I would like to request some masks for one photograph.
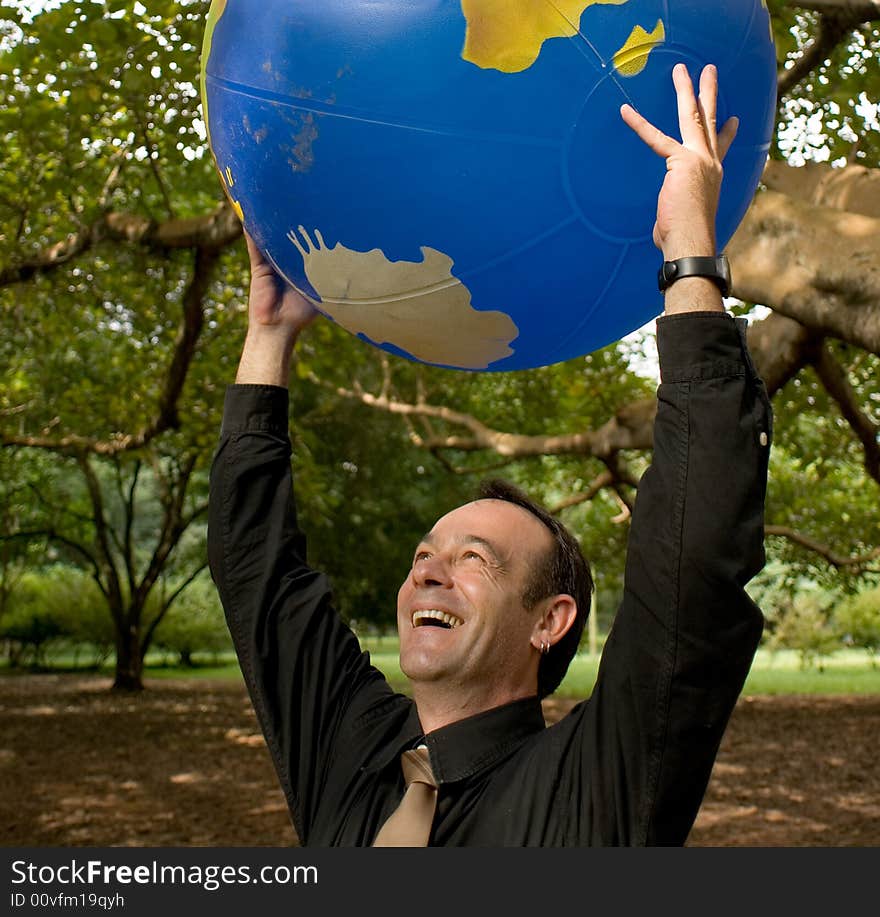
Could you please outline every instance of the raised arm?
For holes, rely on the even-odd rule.
[[[652,462],[640,482],[629,536],[623,600],[606,643],[592,703],[598,722],[605,724],[597,753],[607,837],[618,844],[683,845],[698,812],[727,722],[741,691],[762,631],[763,617],[744,589],[764,564],[763,521],[772,420],[769,398],[749,355],[745,337],[746,320],[726,315],[719,290],[712,281],[694,277],[675,282],[666,294],[665,311],[656,323],[661,375]],[[714,225],[721,180],[721,160],[736,131],[733,119],[715,136],[715,68],[704,69],[697,99],[684,66],[674,69],[682,142],[669,138],[625,106],[622,117],[653,150],[667,159],[667,172],[659,197],[654,239],[665,260],[716,255]]]
[[[772,417],[767,393],[747,354],[744,323],[721,312],[696,312],[657,319],[661,371],[652,463],[641,479],[629,535],[623,600],[606,643],[594,698],[615,719],[617,734],[608,752],[621,758],[604,762],[609,771],[625,765],[631,820],[626,827],[630,844],[684,844],[699,809],[728,719],[740,694],[762,632],[763,617],[744,587],[764,565],[763,518]]]
[[[247,333],[235,384],[227,388],[222,432],[211,470],[208,537],[210,568],[222,602],[246,684],[289,805],[300,842],[306,844],[323,798],[322,786],[339,746],[363,746],[346,736],[359,707],[392,694],[383,677],[370,664],[354,636],[334,610],[330,582],[307,563],[305,539],[298,525],[292,482],[287,385],[292,351],[298,336],[317,314],[311,304],[281,281],[250,239],[251,277]]]
[[[245,234],[250,262],[251,275],[248,306],[248,327],[236,377],[236,384],[257,384],[278,386],[287,389],[291,358],[296,341],[301,333],[318,315],[315,307],[289,285],[284,283],[260,251],[250,236]]]

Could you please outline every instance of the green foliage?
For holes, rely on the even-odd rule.
[[[71,659],[74,665],[82,664],[84,651],[86,665],[100,667],[114,650],[116,635],[105,599],[95,581],[81,570],[68,565],[57,564],[45,569],[25,572],[10,593],[5,614],[0,621],[0,638],[5,641],[10,664],[46,667],[56,655]],[[158,651],[177,655],[181,665],[192,665],[195,653],[216,655],[232,651],[232,643],[215,587],[204,572],[181,592],[155,629],[152,645]],[[145,611],[146,622],[152,622],[159,614],[168,593],[178,586],[170,583],[153,593]]]
[[[191,583],[175,602],[156,628],[152,644],[156,650],[176,654],[180,665],[190,667],[195,664],[194,657],[198,654],[209,654],[213,656],[233,650],[232,642],[217,592],[209,576],[204,574]]]
[[[823,659],[840,648],[840,641],[831,621],[832,598],[815,591],[797,594],[793,599],[784,602],[777,609],[772,631],[767,645],[772,649],[792,649],[798,653],[802,670],[817,664],[822,670]]]
[[[496,430],[538,436],[597,429],[622,407],[653,394],[657,382],[632,370],[651,348],[650,334],[556,366],[505,374],[452,372],[385,355],[321,319],[298,344],[292,395],[295,483],[311,560],[331,576],[344,617],[380,631],[393,628],[396,591],[408,568],[414,545],[439,515],[472,496],[478,479],[493,473],[508,477],[551,508],[583,490],[605,467],[593,458],[548,454],[508,461],[484,449],[425,450],[419,439],[461,436],[463,427],[435,416],[429,423],[376,409],[335,391],[384,393],[400,402],[445,405]],[[145,0],[139,2],[65,0],[31,17],[22,3],[0,7],[0,266],[14,266],[90,227],[108,210],[155,222],[207,214],[223,199],[201,121],[197,74],[208,0]],[[91,438],[106,442],[140,431],[154,419],[180,331],[185,294],[194,272],[193,252],[120,243],[97,235],[86,252],[0,290],[0,435]],[[204,322],[172,429],[138,452],[91,460],[106,514],[111,562],[128,606],[156,551],[175,477],[190,457],[196,464],[185,488],[184,515],[194,515],[207,496],[207,473],[219,430],[224,388],[233,379],[245,329],[247,262],[243,243],[224,251],[203,301]],[[777,394],[767,519],[803,532],[843,554],[866,553],[879,543],[876,484],[865,475],[863,450],[816,378],[808,369]],[[92,575],[97,537],[92,499],[73,454],[18,447],[0,450],[0,625],[26,571],[52,558]],[[775,156],[842,157],[875,168],[880,160],[880,139],[869,101],[880,98],[877,30],[864,28],[849,45],[843,42],[809,80],[796,87],[781,107]],[[599,622],[606,628],[619,599],[628,523],[619,498],[605,489],[591,501],[562,509],[561,518],[575,531],[595,571]],[[798,592],[805,580],[854,594],[867,580],[861,567],[832,568],[819,556],[783,538],[770,538],[768,556],[785,566],[779,601]],[[193,634],[210,643],[219,621],[199,580],[173,604],[154,637],[179,655]],[[204,563],[204,516],[196,516],[166,560],[137,626],[145,630],[162,609],[161,583],[181,583]],[[812,39],[817,17],[782,0],[769,0],[780,65],[795,61]],[[869,412],[880,402],[878,357],[835,344],[834,353]],[[99,595],[77,612],[85,623],[97,608],[109,626],[110,601]],[[650,460],[649,453],[622,456],[636,479]]]
[[[44,609],[39,605],[24,601],[5,616],[0,627],[0,635],[7,643],[7,654],[10,666],[16,667],[26,662],[29,656],[31,666],[36,669],[44,666],[46,646],[61,637],[63,633],[57,621]]]
[[[877,663],[876,657],[880,647],[880,588],[874,588],[850,597],[835,608],[834,619],[837,630],[846,644],[865,649],[869,654],[875,667]]]
[[[806,161],[849,161],[876,168],[880,156],[880,141],[878,137],[876,100],[880,97],[880,73],[876,65],[879,29],[869,24],[855,30],[849,40],[841,41],[827,58],[789,92],[781,105],[773,155],[799,165]],[[779,61],[795,64],[815,38],[819,13],[800,9],[785,0],[770,2]]]
[[[865,474],[863,448],[811,368],[806,368],[777,394],[774,403],[775,426],[766,512],[767,521],[782,522],[789,528],[804,533],[843,556],[868,554],[880,541],[880,520],[877,513],[878,485]],[[834,568],[822,556],[782,537],[768,540],[768,551],[773,559],[787,566],[793,577],[813,580],[823,587],[852,593],[865,584],[866,570],[856,565]],[[880,402],[880,358],[838,343],[833,345],[833,352],[865,406]]]
[[[206,4],[189,2],[103,4],[69,1],[26,22],[20,10],[2,10],[19,39],[0,56],[0,154],[5,165],[0,176],[0,263],[11,264],[87,226],[107,208],[153,220],[187,216],[212,210],[221,196],[199,117],[196,69]],[[99,243],[86,257],[74,259],[69,268],[34,277],[24,299],[16,286],[0,289],[0,313],[3,317],[0,358],[11,385],[0,390],[0,407],[27,404],[27,429],[79,433],[103,438],[137,429],[150,420],[178,329],[181,298],[193,268],[190,252],[149,252],[141,248]],[[194,402],[186,402],[190,418],[217,419],[198,395],[202,389],[193,386]]]
[[[77,662],[83,650],[88,651],[87,663],[94,667],[102,665],[114,651],[116,640],[116,633],[103,596],[93,579],[78,569],[58,566],[56,572],[62,601],[49,607],[54,607],[53,615],[64,631],[66,638],[61,644],[64,649],[72,648]]]
[[[27,514],[27,506],[33,499],[33,483],[37,466],[47,467],[50,463],[38,456],[34,465],[16,461],[12,451],[0,449],[0,623],[7,611],[10,596],[29,567],[41,567],[47,560],[44,546],[36,544],[29,539],[16,537]]]
[[[6,640],[10,664],[17,665],[28,661],[35,667],[45,666],[47,649],[64,645],[87,645],[94,655],[96,664],[106,657],[114,642],[112,625],[103,609],[100,593],[95,583],[75,568],[56,566],[43,571],[29,571],[23,575],[9,596],[6,612],[0,622],[0,638]]]

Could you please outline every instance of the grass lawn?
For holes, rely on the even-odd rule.
[[[871,659],[865,651],[845,649],[821,660],[821,670],[818,663],[807,669],[801,669],[799,653],[788,650],[772,653],[765,649],[759,649],[746,682],[743,694],[880,694],[880,665],[872,668]],[[599,656],[582,653],[575,657],[564,680],[556,693],[560,696],[585,697],[592,691],[599,665]],[[374,641],[364,639],[363,644],[371,653],[371,660],[398,690],[405,690],[406,681],[399,670],[396,638],[387,637]]]
[[[865,651],[847,649],[841,650],[805,669],[801,668],[799,655],[793,650],[773,652],[759,648],[742,692],[751,695],[800,694],[880,694],[880,665],[874,665]],[[158,659],[148,660],[145,678],[241,679],[241,673],[234,656],[207,661],[193,668],[164,664]],[[396,636],[379,638],[363,638],[362,645],[370,652],[371,660],[386,676],[394,688],[406,693],[407,683],[399,668]],[[592,690],[599,664],[599,656],[582,653],[575,657],[566,676],[556,694],[561,697],[587,697]],[[52,671],[65,671],[59,659]],[[112,667],[104,667],[101,674],[112,675]],[[4,666],[0,672],[9,672]]]

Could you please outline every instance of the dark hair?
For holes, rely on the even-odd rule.
[[[570,594],[576,602],[577,614],[574,622],[566,634],[540,659],[538,675],[538,692],[541,699],[554,692],[563,679],[578,648],[589,613],[594,584],[589,564],[582,552],[578,540],[560,521],[518,487],[503,479],[493,479],[480,482],[477,499],[494,499],[506,501],[524,508],[542,522],[554,537],[555,545],[538,563],[525,587],[522,599],[526,608],[531,609],[542,599],[557,594]]]

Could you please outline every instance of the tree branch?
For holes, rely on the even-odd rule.
[[[833,167],[829,163],[808,162],[801,166],[795,167],[776,160],[768,160],[760,180],[770,190],[780,192],[790,198],[812,204],[880,219],[880,169],[867,167],[860,164],[850,164],[843,168]]]
[[[487,449],[508,458],[556,454],[577,454],[606,458],[619,449],[651,449],[653,419],[656,405],[653,399],[646,399],[623,407],[599,430],[563,435],[529,435],[508,433],[493,429],[473,416],[444,406],[424,403],[414,404],[357,390],[338,387],[333,390],[342,397],[358,401],[373,408],[404,416],[438,419],[466,429],[471,433],[470,437],[450,435],[425,438],[422,444],[426,450],[455,449],[463,451],[476,451]]]
[[[214,267],[220,257],[219,249],[200,248],[196,248],[193,275],[183,297],[183,312],[177,335],[173,357],[166,376],[164,389],[160,399],[158,416],[153,425],[153,429],[148,428],[139,436],[144,442],[169,428],[175,429],[179,427],[178,403],[204,324],[204,299],[211,281]]]
[[[801,9],[828,14],[843,14],[859,16],[863,22],[868,22],[880,17],[880,0],[787,0],[786,5],[791,8]]]
[[[113,212],[102,214],[96,221],[61,240],[33,254],[0,268],[0,286],[28,281],[39,273],[46,273],[68,263],[100,242],[111,241],[141,246],[156,251],[199,248],[214,252],[235,243],[242,236],[242,226],[231,206],[226,201],[211,213],[196,218],[170,219],[159,223],[136,214]]]
[[[765,535],[783,537],[821,556],[831,565],[838,569],[847,567],[862,568],[880,556],[880,547],[876,548],[865,554],[853,557],[840,555],[828,546],[820,543],[786,526],[772,525],[765,525]]]
[[[49,518],[57,521],[59,517],[64,517],[76,523],[92,524],[92,516],[74,511],[69,505],[60,507],[48,500],[40,487],[34,482],[25,482],[24,489],[38,505],[44,507],[48,512]]]
[[[750,352],[771,397],[805,367],[815,361],[823,339],[822,335],[808,329],[793,319],[771,311],[763,320],[754,322],[749,326],[747,340]]]
[[[603,489],[612,485],[614,477],[610,471],[606,469],[591,481],[587,488],[557,503],[548,509],[552,515],[559,515],[566,509],[591,501]]]
[[[183,297],[183,310],[171,363],[165,377],[165,384],[159,400],[156,418],[139,432],[114,436],[109,440],[97,440],[77,435],[59,437],[4,435],[0,438],[0,446],[16,446],[42,449],[77,456],[87,453],[106,456],[111,456],[141,448],[165,431],[179,427],[178,403],[203,326],[204,318],[203,301],[210,283],[214,266],[221,254],[220,250],[196,248],[194,271]]]
[[[734,265],[733,294],[742,300],[764,304],[817,332],[831,335],[874,353],[880,353],[880,246],[880,219],[808,204],[769,189],[757,194],[742,223],[728,246],[728,252]]]
[[[103,595],[107,596],[107,590],[101,578],[99,565],[97,559],[84,546],[51,528],[45,529],[23,530],[6,535],[0,535],[0,543],[22,540],[28,541],[44,538],[63,545],[84,558],[92,571],[92,575]]]
[[[624,484],[637,491],[639,484],[639,480],[624,463],[622,458],[619,454],[615,454],[604,462],[612,474],[615,484]],[[630,509],[632,509],[632,503],[626,502]]]
[[[141,641],[141,652],[144,657],[150,646],[155,631],[176,599],[196,578],[208,565],[208,561],[206,559],[202,564],[192,571],[178,587],[172,592],[170,596],[163,601],[159,612],[146,629]]]
[[[865,455],[864,466],[868,474],[880,484],[880,427],[876,424],[862,411],[856,394],[849,382],[845,370],[826,345],[820,349],[814,368],[822,385],[839,406],[842,414],[863,446]]]
[[[513,459],[507,459],[499,462],[473,468],[465,466],[459,466],[455,465],[444,456],[439,448],[433,448],[429,450],[432,456],[449,472],[456,475],[484,475],[493,473],[503,469],[509,466]],[[421,437],[415,444],[421,445]]]
[[[106,592],[111,611],[122,633],[123,622],[119,618],[122,607],[122,591],[109,542],[108,527],[100,484],[90,463],[88,454],[81,454],[77,457],[79,467],[84,477],[93,509],[93,523],[95,527],[96,543],[99,552],[95,558],[100,575],[106,585]]]
[[[198,455],[192,452],[186,459],[173,480],[167,484],[169,499],[165,501],[161,532],[146,571],[138,587],[139,600],[136,604],[141,607],[158,579],[171,553],[178,543],[188,523],[184,522],[183,509],[188,483],[197,463]]]
[[[813,40],[791,67],[779,74],[777,81],[777,100],[781,101],[794,87],[828,59],[842,39],[866,21],[864,9],[843,8],[831,10],[820,15],[816,34]]]
[[[194,523],[199,517],[204,515],[209,510],[209,501],[206,500],[196,506],[188,516],[183,516],[181,524],[183,530],[188,529],[190,525]]]
[[[337,395],[402,417],[440,420],[468,431],[470,436],[433,434],[425,437],[414,435],[415,444],[435,454],[448,449],[472,452],[483,450],[493,451],[507,460],[549,454],[569,454],[595,457],[607,463],[617,461],[617,453],[623,450],[650,450],[653,445],[653,424],[657,407],[655,398],[640,399],[617,410],[612,418],[596,430],[569,434],[532,436],[508,433],[491,428],[473,416],[444,406],[419,401],[415,404],[353,388],[333,387]],[[768,317],[751,325],[748,332],[749,349],[770,393],[774,392],[814,359],[820,338],[790,319],[771,313]],[[628,481],[619,470],[617,478],[636,487],[638,482]],[[316,384],[323,384],[319,378],[310,376]]]
[[[120,477],[120,495],[125,515],[123,554],[128,575],[130,594],[134,592],[136,578],[132,535],[135,515],[135,495],[142,465],[141,460],[135,462],[127,495],[122,493]],[[115,466],[119,469],[119,463]]]

